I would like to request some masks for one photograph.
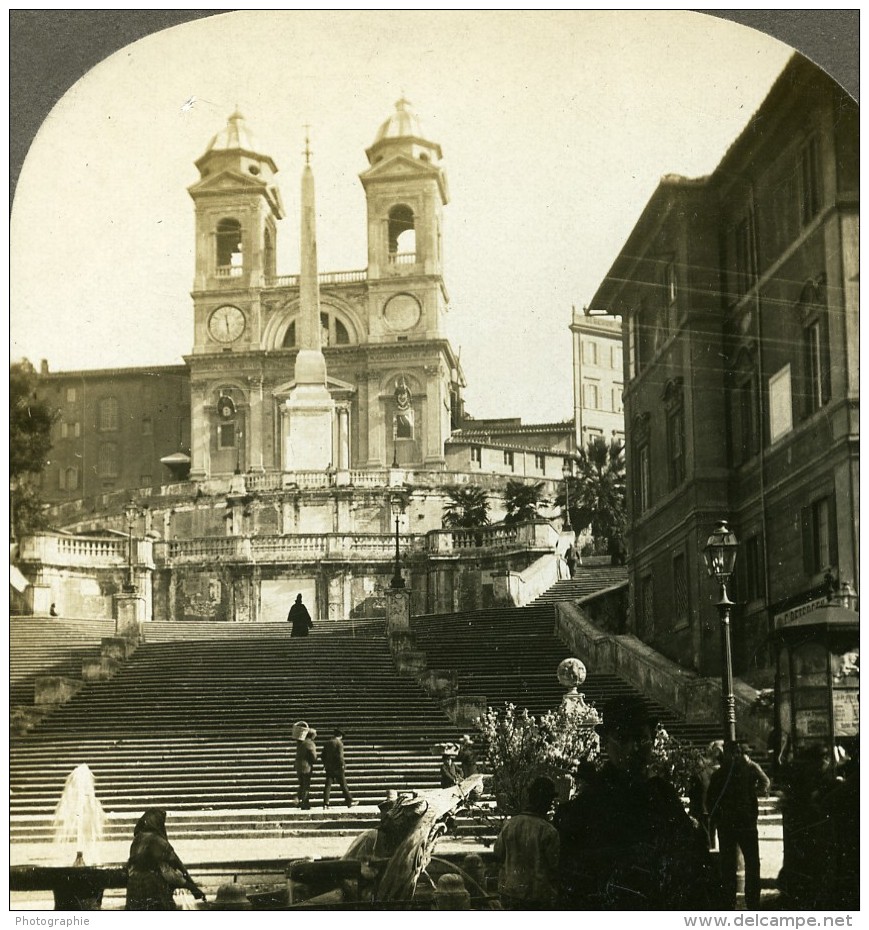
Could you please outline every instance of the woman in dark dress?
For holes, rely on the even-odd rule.
[[[205,895],[192,878],[168,841],[165,828],[166,812],[160,809],[153,808],[146,810],[135,826],[134,835],[127,866],[128,874],[126,910],[176,910],[173,894],[176,888],[186,888],[198,899],[205,900]]]
[[[298,594],[295,602],[289,612],[287,619],[292,624],[291,637],[302,637],[307,636],[313,625],[309,612],[302,602],[302,594]]]

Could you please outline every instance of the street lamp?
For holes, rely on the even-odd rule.
[[[138,514],[138,508],[134,500],[130,499],[124,510],[124,515],[126,519],[128,530],[128,549],[127,572],[127,579],[125,587],[127,593],[134,593],[136,589],[133,580],[133,534],[134,522]]]
[[[722,685],[723,717],[726,744],[730,745],[736,743],[736,723],[731,652],[730,610],[733,605],[727,594],[727,583],[732,575],[737,554],[738,542],[735,535],[729,528],[726,521],[720,521],[716,529],[709,537],[703,552],[708,574],[716,579],[720,586],[720,597],[717,605],[720,620],[722,663]]]
[[[563,462],[562,473],[565,485],[565,520],[563,529],[569,532],[572,528],[569,510],[569,483],[570,479],[573,475],[573,467],[571,459],[566,457]]]
[[[401,574],[400,567],[399,528],[400,517],[404,510],[404,500],[398,495],[393,495],[390,500],[391,508],[395,521],[395,559],[394,574],[390,585],[392,589],[403,589],[405,586],[405,582]]]

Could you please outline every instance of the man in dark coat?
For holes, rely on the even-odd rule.
[[[325,773],[325,779],[323,801],[324,808],[329,808],[331,788],[334,782],[341,788],[347,808],[354,806],[358,803],[353,798],[346,783],[343,735],[342,729],[336,727],[333,732],[333,736],[323,745],[321,757]]]
[[[299,807],[304,810],[310,809],[310,789],[313,767],[317,759],[316,745],[314,739],[316,731],[307,727],[296,730],[296,750],[295,765],[298,781],[298,799]]]
[[[601,733],[607,761],[600,770],[590,773],[575,797],[559,807],[555,823],[560,836],[559,880],[560,908],[570,910],[666,910],[708,907],[709,873],[708,849],[684,809],[674,787],[662,778],[649,776],[654,727],[640,698],[620,696],[612,699],[604,708]]]
[[[298,594],[295,602],[291,608],[288,615],[287,620],[292,624],[291,637],[302,637],[307,636],[309,631],[313,627],[313,622],[307,609],[302,602],[302,593]]]
[[[758,828],[758,793],[768,794],[770,781],[759,765],[748,757],[737,741],[726,746],[721,766],[710,777],[707,799],[711,825],[718,832],[722,884],[726,907],[736,909],[738,849],[742,850],[745,872],[745,903],[748,910],[757,910],[760,905],[760,866]]]

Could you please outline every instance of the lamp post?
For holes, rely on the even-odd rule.
[[[716,579],[720,586],[720,596],[716,606],[719,612],[721,639],[722,665],[722,702],[725,742],[729,745],[736,743],[736,722],[731,651],[730,612],[733,602],[729,599],[726,586],[733,572],[738,548],[738,542],[735,535],[729,528],[726,521],[720,521],[716,529],[709,537],[703,551],[708,575]]]
[[[133,580],[133,534],[134,522],[138,513],[138,508],[132,498],[124,508],[124,515],[126,519],[128,531],[128,548],[127,571],[127,578],[125,588],[127,593],[134,593],[136,589]]]
[[[563,529],[569,532],[572,528],[569,510],[569,482],[573,475],[573,467],[571,459],[566,457],[563,462],[562,473],[565,486],[565,520]]]
[[[395,522],[395,557],[394,574],[390,585],[392,589],[403,589],[405,586],[405,582],[401,574],[400,567],[399,528],[400,517],[404,509],[404,503],[402,498],[398,495],[393,495],[390,500],[391,507]]]

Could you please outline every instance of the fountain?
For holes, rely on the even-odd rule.
[[[122,887],[126,885],[126,870],[122,868],[99,868],[85,864],[85,853],[90,859],[95,856],[102,838],[105,821],[103,808],[96,796],[94,777],[86,763],[76,767],[67,778],[62,795],[54,815],[55,845],[63,856],[63,850],[75,849],[75,860],[70,866],[15,866],[10,868],[10,891],[29,891],[49,889],[54,893],[55,910],[95,910],[101,907],[103,893],[106,887]]]
[[[73,866],[85,866],[85,852],[88,859],[92,860],[102,839],[105,822],[105,816],[102,805],[96,796],[94,775],[86,764],[81,764],[74,769],[67,778],[61,798],[56,808],[54,818],[54,841],[56,846],[61,848],[70,843],[75,843],[76,856]]]

